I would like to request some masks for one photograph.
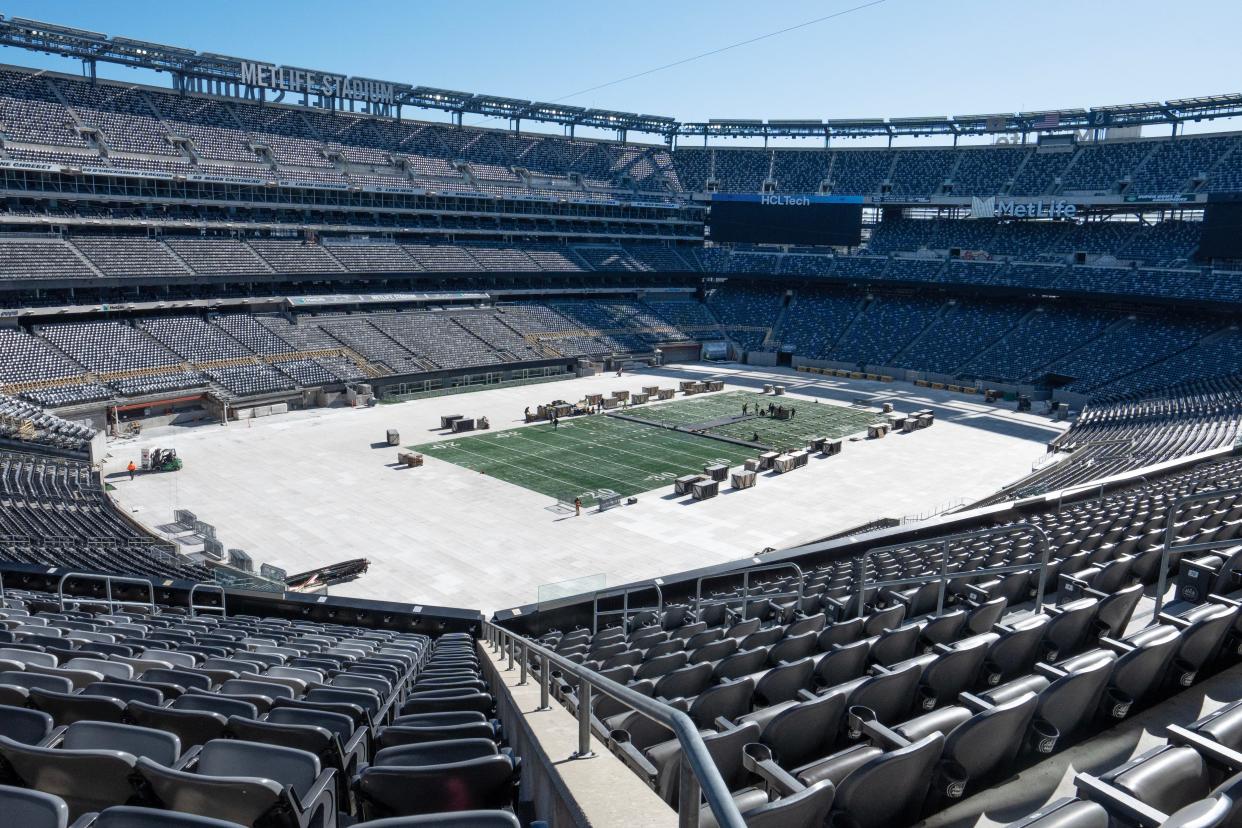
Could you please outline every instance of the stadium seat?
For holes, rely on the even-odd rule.
[[[521,824],[511,812],[494,811],[471,811],[449,812],[369,820],[355,824],[357,828],[441,828],[505,828],[520,828]],[[532,826],[543,826],[543,823],[532,823]]]
[[[1015,822],[1009,823],[1005,828],[1109,828],[1110,822],[1108,812],[1097,803],[1071,798],[1062,798]]]
[[[808,787],[823,781],[831,781],[837,789],[833,810],[845,813],[853,823],[865,828],[912,822],[922,805],[931,782],[932,774],[943,748],[944,736],[934,733],[912,743],[907,742],[888,750],[875,746],[852,748],[793,771],[795,777]]]
[[[0,811],[11,824],[25,828],[67,828],[69,817],[69,809],[63,800],[57,796],[39,791],[0,785]]]
[[[412,815],[450,810],[470,810],[503,808],[512,805],[515,781],[513,760],[503,755],[489,755],[465,761],[426,765],[372,766],[363,769],[356,781],[354,788],[364,814],[369,818]]]
[[[1060,662],[1056,665],[1038,664],[1033,675],[999,686],[981,695],[988,704],[1000,705],[1034,692],[1039,696],[1031,733],[1035,749],[1042,753],[1049,753],[1072,738],[1095,715],[1116,659],[1115,654],[1107,651],[1095,651]]]
[[[55,721],[46,713],[29,709],[2,705],[0,709],[0,735],[21,744],[38,745],[42,743],[51,735]]]
[[[179,828],[239,828],[239,823],[160,809],[130,806],[114,806],[104,809],[90,824],[90,828]]]
[[[4,779],[6,784],[18,784],[60,797],[68,806],[71,820],[112,805],[125,805],[135,796],[129,780],[139,762],[173,765],[181,753],[179,740],[171,734],[128,725],[93,722],[78,722],[68,726],[57,742],[38,747],[19,743],[5,737],[0,738],[0,753],[12,778]]]
[[[218,712],[179,708],[175,706],[165,707],[140,701],[130,701],[126,707],[126,714],[134,723],[144,727],[158,729],[176,735],[186,748],[203,745],[214,739],[222,738],[228,719]]]
[[[1006,770],[1018,753],[1035,711],[1038,699],[1032,692],[1003,704],[989,705],[974,696],[962,695],[963,705],[943,707],[901,724],[893,729],[895,733],[912,742],[934,732],[945,735],[944,747],[940,760],[940,772],[932,781],[932,795],[939,799],[956,799],[987,784],[996,772]]]
[[[336,784],[332,770],[322,770],[315,755],[297,749],[228,739],[208,741],[184,769],[173,769],[142,758],[137,761],[136,770],[162,807],[197,815],[218,818],[248,826],[273,824],[303,827],[318,824],[335,826],[337,817]]]
[[[831,692],[824,695],[768,708],[740,717],[739,723],[754,722],[762,727],[760,740],[770,748],[776,760],[784,767],[799,767],[813,759],[830,753],[842,738],[847,696],[846,692]]]

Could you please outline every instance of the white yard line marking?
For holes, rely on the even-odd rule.
[[[661,449],[683,455],[693,459],[698,462],[709,459],[717,459],[711,456],[717,449],[704,447],[706,454],[701,454],[676,448],[662,446]],[[693,441],[699,441],[712,438],[696,437],[672,431],[659,434],[664,438],[672,438],[677,442],[687,445]],[[635,435],[648,432],[654,427],[637,425],[623,421],[615,421],[626,426],[622,433]],[[630,442],[609,438],[598,438],[602,441],[617,445],[628,444]],[[648,459],[645,455],[617,447],[616,451]]]
[[[619,483],[629,486],[629,481],[603,474],[566,463],[542,453],[518,452],[519,456],[528,458],[535,456],[559,466],[572,469]],[[529,468],[496,458],[497,461],[509,466],[569,485],[567,481],[550,475],[544,474]],[[464,451],[475,456],[488,459],[487,455],[460,448],[458,450]],[[507,451],[512,451],[502,446],[498,446]],[[535,442],[528,439],[527,442]]]

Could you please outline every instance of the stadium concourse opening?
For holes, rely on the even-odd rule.
[[[736,466],[760,452],[805,448],[814,437],[839,438],[866,432],[868,426],[882,419],[878,411],[786,398],[740,390],[627,409],[626,413],[605,413],[483,435],[460,437],[410,447],[414,450],[495,477],[572,504],[575,498],[590,506],[609,496],[630,496],[668,485],[676,478],[710,465]],[[793,411],[791,419],[780,419],[768,410],[780,406]]]

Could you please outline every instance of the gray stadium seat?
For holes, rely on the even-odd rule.
[[[69,816],[69,809],[63,800],[56,796],[39,791],[0,785],[0,812],[7,823],[19,828],[67,828]]]

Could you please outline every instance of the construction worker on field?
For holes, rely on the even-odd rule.
[[[127,465],[127,469],[131,482],[134,478],[137,467],[131,459]]]

